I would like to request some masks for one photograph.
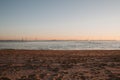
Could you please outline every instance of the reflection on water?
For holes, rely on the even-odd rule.
[[[120,41],[33,41],[19,42],[20,41],[16,42],[12,42],[14,41],[10,42],[6,41],[7,42],[0,42],[0,49],[22,49],[37,50],[87,50],[85,49],[90,50],[99,50],[97,49],[102,50],[120,50]]]

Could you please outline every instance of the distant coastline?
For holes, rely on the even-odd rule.
[[[120,41],[120,40],[0,40],[0,42],[33,42],[46,41]]]

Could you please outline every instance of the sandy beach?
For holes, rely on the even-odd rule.
[[[120,50],[0,50],[0,80],[120,80]]]

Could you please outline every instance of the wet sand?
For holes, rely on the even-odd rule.
[[[0,80],[120,80],[120,50],[0,50]]]

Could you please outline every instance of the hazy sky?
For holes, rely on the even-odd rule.
[[[20,38],[29,39],[76,39],[76,40],[83,39],[119,39],[120,41],[120,0],[0,0],[0,39],[22,39]]]

